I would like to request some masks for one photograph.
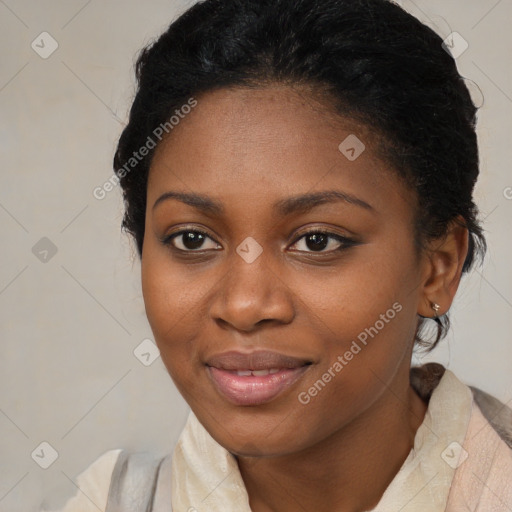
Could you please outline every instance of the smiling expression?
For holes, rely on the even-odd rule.
[[[425,276],[425,261],[414,243],[415,196],[378,155],[375,133],[347,118],[334,116],[311,96],[281,85],[254,89],[241,88],[217,90],[198,97],[198,105],[156,150],[148,178],[146,221],[142,260],[142,283],[147,316],[166,367],[176,385],[202,424],[218,442],[234,453],[244,453],[249,445],[268,455],[291,453],[312,446],[354,421],[366,411],[387,399],[387,390],[407,374],[417,322],[418,304],[424,299],[422,286]],[[364,330],[372,327],[396,303],[401,309],[339,370],[334,365]],[[365,150],[353,161],[341,152],[338,146],[352,134],[365,144]],[[332,377],[306,405],[297,398],[315,385],[329,370]]]

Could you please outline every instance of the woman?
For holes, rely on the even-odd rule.
[[[140,55],[137,65],[138,90],[113,163],[123,189],[126,210],[123,226],[134,238],[141,259],[143,292],[147,316],[167,370],[193,411],[173,453],[163,459],[116,450],[108,451],[79,477],[80,491],[61,510],[222,511],[475,511],[512,509],[512,412],[496,399],[459,381],[454,374],[436,363],[411,370],[411,354],[416,343],[434,347],[448,331],[448,312],[462,276],[484,252],[485,244],[472,196],[479,169],[475,129],[476,111],[466,87],[439,36],[388,0],[207,0],[193,6]]]

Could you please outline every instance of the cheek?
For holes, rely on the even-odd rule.
[[[185,293],[177,292],[176,283],[171,274],[164,272],[160,272],[161,267],[150,264],[142,271],[142,287],[147,317],[163,362],[175,385],[185,399],[190,402],[190,390],[194,388],[197,373],[200,369],[193,366],[190,361],[197,361],[195,344],[190,341],[194,336],[197,329],[196,324],[199,318],[194,309],[195,300]]]
[[[358,247],[331,273],[318,272],[314,278],[311,274],[295,273],[294,292],[300,299],[304,315],[316,322],[316,327],[323,331],[324,339],[332,340],[325,345],[336,351],[343,350],[344,345],[361,335],[362,341],[372,338],[368,331],[374,334],[380,333],[393,339],[410,341],[410,326],[416,324],[416,316],[414,294],[417,289],[418,275],[417,263],[412,250],[406,250],[397,243],[377,244]]]
[[[409,355],[412,347],[417,323],[416,306],[414,295],[418,271],[415,259],[403,249],[400,257],[396,251],[388,252],[394,257],[384,258],[381,251],[373,250],[380,253],[380,257],[366,253],[364,258],[359,255],[336,273],[313,286],[309,279],[303,278],[300,284],[302,292],[304,313],[314,325],[316,343],[315,352],[322,355],[321,362],[301,389],[314,407],[318,407],[318,415],[330,403],[339,405],[339,411],[355,410],[366,406],[378,397],[384,388],[394,377],[399,367]],[[335,421],[334,414],[329,421]]]
[[[295,399],[300,405],[294,422],[296,431],[313,443],[329,435],[367,410],[387,393],[408,359],[415,330],[415,311],[409,307],[403,306],[397,301],[376,309],[380,314],[369,314],[367,319],[361,318],[339,318],[337,325],[332,323],[328,333],[324,331],[323,336],[329,335],[332,341],[323,347],[326,352],[321,362],[300,388]],[[334,339],[332,330],[339,335]],[[381,310],[385,320],[380,319]]]
[[[190,361],[195,361],[195,344],[191,342],[200,330],[200,320],[204,317],[204,313],[201,309],[201,304],[207,289],[181,270],[175,265],[170,265],[170,259],[163,250],[155,249],[149,244],[144,249],[141,269],[142,289],[147,317],[165,365],[173,377],[190,367]]]

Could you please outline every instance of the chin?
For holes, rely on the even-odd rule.
[[[205,413],[204,409],[196,412],[193,407],[194,412],[201,423],[213,438],[228,451],[237,456],[246,457],[274,457],[299,451],[305,447],[308,441],[301,442],[302,436],[308,437],[307,431],[315,431],[312,425],[310,429],[302,422],[301,429],[297,429],[297,420],[292,419],[294,415],[288,410],[283,410],[278,414],[264,411],[262,407],[240,408],[233,409],[229,406],[228,410],[221,408]],[[221,422],[215,419],[221,417]]]

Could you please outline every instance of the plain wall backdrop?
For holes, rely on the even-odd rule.
[[[0,275],[1,352],[0,365],[0,511],[11,512],[32,510],[55,488],[74,489],[73,478],[106,450],[120,447],[164,453],[173,448],[189,410],[170,380],[159,357],[147,367],[133,353],[143,340],[153,338],[145,316],[140,284],[140,266],[130,240],[120,230],[123,208],[118,186],[101,201],[93,197],[93,190],[110,178],[113,152],[134,93],[133,65],[135,54],[192,2],[173,0],[88,0],[0,0],[1,63],[0,68],[0,137],[1,159],[0,217],[2,248]],[[446,365],[464,382],[478,386],[512,404],[512,236],[512,176],[509,165],[512,160],[512,68],[510,64],[512,3],[504,0],[403,0],[400,4],[444,37],[456,31],[464,38],[456,41],[456,51],[468,47],[457,59],[459,70],[466,78],[480,110],[478,127],[481,155],[481,176],[476,193],[490,247],[484,265],[464,280],[452,310],[452,331],[437,350],[420,361],[434,360]],[[44,442],[49,443],[59,456],[46,470],[53,452]]]

